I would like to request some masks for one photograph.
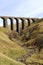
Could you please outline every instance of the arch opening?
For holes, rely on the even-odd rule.
[[[6,27],[6,23],[5,18],[1,17],[0,20],[0,26]]]
[[[22,21],[22,31],[25,27],[24,22],[24,19],[22,18],[19,19]]]
[[[19,20],[17,18],[13,18],[16,20],[16,32],[19,32]]]
[[[32,18],[33,24],[35,22],[34,18],[33,20]]]
[[[28,20],[26,19],[24,19],[24,22],[25,28],[28,27]]]
[[[19,33],[22,28],[22,22],[20,18],[19,19]]]
[[[0,18],[0,27],[1,27],[5,26],[3,24],[3,20],[4,19]]]
[[[11,22],[9,18],[7,19],[8,27],[9,31],[11,28]]]
[[[13,21],[14,31],[16,31],[16,19],[13,19]]]
[[[30,26],[30,19],[26,19],[28,22],[28,26]]]
[[[7,19],[8,25],[9,30],[13,30],[13,19],[9,18]]]

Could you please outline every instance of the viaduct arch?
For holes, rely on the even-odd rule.
[[[11,30],[13,30],[14,29],[13,24],[13,19],[17,20],[16,21],[16,32],[19,32],[19,18],[21,20],[22,24],[22,29],[26,28],[25,27],[25,23],[24,25],[26,19],[28,22],[28,26],[32,25],[29,23],[31,22],[30,19],[33,21],[34,24],[37,19],[38,18],[28,18],[22,17],[24,18],[20,17],[14,17],[4,16],[0,16],[1,19],[2,17],[3,21],[3,27],[6,28],[7,28],[8,24],[7,26],[7,19],[10,19],[11,26]]]

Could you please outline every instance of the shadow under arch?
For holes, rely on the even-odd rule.
[[[13,19],[12,18],[8,18],[10,21],[10,27],[12,31],[13,29]]]
[[[35,23],[35,20],[34,19],[30,19],[34,22],[32,23]]]
[[[14,31],[16,31],[16,21],[17,20],[13,19],[13,23]]]
[[[28,21],[28,26],[30,26],[30,19],[27,19],[26,17],[27,23]]]
[[[22,18],[19,19],[22,21],[22,31],[25,27],[24,22],[24,19]]]
[[[19,32],[19,22],[18,18],[14,18],[16,21],[16,32]]]

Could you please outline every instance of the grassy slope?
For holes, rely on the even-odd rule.
[[[39,54],[38,53],[38,52],[33,54],[32,56],[27,58],[26,60],[26,64],[33,63],[31,62],[35,63],[34,62],[38,63],[43,64],[43,48]]]
[[[20,40],[23,40],[23,45],[26,47],[27,46],[27,48],[30,48],[30,46],[29,45],[31,45],[32,48],[32,44],[34,43],[34,39],[37,38],[38,34],[39,36],[38,39],[40,39],[38,42],[43,44],[43,20],[37,23],[33,23],[33,24],[31,24],[31,26],[28,28],[27,29],[23,30],[23,35],[20,36],[21,39]],[[41,49],[40,53],[37,52],[30,57],[29,57],[26,59],[26,63],[28,65],[29,63],[36,62],[37,63],[43,64],[43,49]],[[39,26],[39,29],[34,29],[34,30],[32,28],[34,28],[34,26],[38,25]],[[28,36],[29,38],[27,41],[25,41],[26,37],[27,34],[31,36]],[[40,38],[40,35],[41,35],[41,38]],[[29,30],[31,30],[29,31]],[[31,32],[29,33],[29,32]],[[30,33],[32,33],[30,34]],[[42,39],[41,39],[42,38]],[[42,41],[41,41],[42,40]],[[38,50],[37,50],[38,51]],[[34,64],[35,65],[35,64]]]
[[[0,54],[0,65],[25,65],[25,64],[18,62],[8,57],[1,53]]]
[[[27,53],[27,51],[16,43],[17,42],[12,42],[4,32],[8,32],[9,30],[2,28],[0,28],[0,54],[2,53],[3,54],[7,56],[10,58],[14,59],[12,60],[16,59],[21,56]],[[9,63],[8,60],[6,58],[3,58],[3,55],[2,56],[0,55],[0,58],[3,60],[0,60],[0,63],[4,63],[3,64],[4,65],[8,64],[7,63],[7,61],[9,64],[10,65],[10,63],[11,61],[9,60],[10,61]],[[6,63],[5,62],[6,59]],[[16,65],[16,61],[15,64]],[[12,65],[14,65],[13,63]],[[3,61],[4,62],[2,62],[2,61]],[[17,65],[18,65],[18,64],[17,63]],[[19,65],[20,65],[20,64],[19,63]],[[22,64],[21,63],[21,65],[22,65]],[[2,65],[2,64],[1,64],[1,65]]]
[[[22,31],[22,34],[20,32],[21,36],[18,37],[18,38],[22,43],[23,46],[25,46],[26,48],[30,48],[31,47],[32,48],[33,46],[32,45],[35,41],[34,40],[36,38],[38,39],[37,41],[38,41],[38,43],[40,43],[43,44],[43,19],[39,20],[40,21],[32,24],[31,24],[32,25]],[[28,65],[29,63],[36,62],[37,63],[43,64],[43,49],[41,49],[40,53],[37,52],[30,57],[27,58],[25,63]],[[27,37],[28,34],[28,37]],[[37,38],[38,35],[38,38]],[[28,38],[28,41],[27,38]],[[33,29],[33,28],[35,28]],[[31,45],[29,46],[29,45]],[[41,45],[41,46],[43,46]],[[40,39],[40,40],[39,39]],[[38,40],[39,40],[39,41]],[[38,51],[38,50],[37,50]],[[35,64],[34,65],[35,65]]]
[[[8,65],[23,65],[22,63],[19,63],[19,62],[15,61],[18,58],[27,53],[28,51],[23,48],[23,47],[20,46],[15,41],[14,42],[9,39],[8,36],[5,34],[5,32],[9,32],[9,30],[3,28],[0,28],[0,58],[1,58],[0,63],[1,65],[7,65],[8,62]],[[31,24],[32,25],[25,29],[25,30],[23,30],[23,34],[22,35],[18,37],[18,40],[23,41],[23,45],[25,45],[26,44],[28,47],[30,46],[28,46],[30,44],[31,45],[36,37],[39,35],[39,33],[43,35],[43,21],[41,19],[39,23],[33,23],[33,24]],[[29,64],[30,63],[30,60],[32,62],[34,61],[34,62],[37,62],[42,64],[43,63],[43,60],[41,59],[40,58],[43,58],[43,49],[40,52],[39,54],[37,53],[34,54],[29,58],[26,59],[26,64]],[[40,29],[36,29],[36,30],[34,30],[32,28],[38,24],[39,25]],[[30,39],[29,40],[25,42],[26,39],[26,37],[28,33],[28,37],[30,37]],[[29,33],[29,30],[30,30],[30,33]],[[41,57],[39,58],[39,57]],[[12,62],[14,62],[12,63]],[[33,31],[32,30],[33,30]],[[31,34],[30,34],[31,33]],[[29,35],[30,35],[30,36]],[[22,43],[22,42],[21,42]]]

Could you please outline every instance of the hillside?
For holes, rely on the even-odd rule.
[[[20,32],[18,33],[14,31],[9,31],[11,30],[0,27],[0,65],[43,65],[43,19],[41,19],[37,20],[35,23],[31,23],[31,25],[30,26],[25,28],[24,30],[20,30]]]
[[[8,59],[6,59],[8,57],[13,59],[12,60],[16,59],[15,60],[19,57],[22,56],[22,55],[27,53],[27,50],[26,50],[20,46],[15,42],[11,41],[8,37],[5,32],[8,32],[9,30],[2,28],[0,28],[0,53],[1,55],[2,53],[2,57],[0,54],[0,58],[1,58],[0,61],[0,65],[3,65],[1,64],[6,65],[8,61],[7,60]],[[6,57],[6,58],[5,58],[3,58],[3,54],[6,55],[4,57],[7,56]],[[15,64],[15,65],[19,65],[20,64],[15,62]],[[12,61],[8,60],[10,61],[9,64],[10,65],[10,62]],[[5,64],[5,59],[6,61],[6,62]],[[14,65],[14,63],[12,64],[13,65]],[[2,63],[2,61],[3,61],[3,62]],[[21,65],[22,65],[22,64],[21,63]]]

